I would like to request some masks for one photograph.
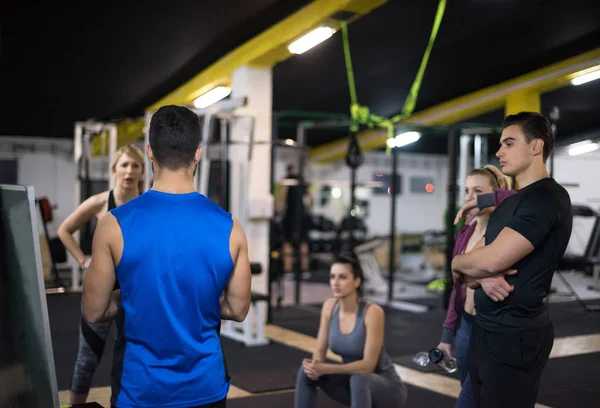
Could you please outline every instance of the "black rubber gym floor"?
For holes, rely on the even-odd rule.
[[[580,355],[550,359],[541,382],[538,402],[554,408],[589,407],[597,406],[600,399],[600,352]],[[388,352],[395,363],[415,369],[419,368],[410,361],[416,353],[434,347],[439,343],[440,329],[446,313],[441,307],[434,306],[430,312],[422,313],[413,313],[384,308],[386,312],[385,344]],[[600,334],[600,312],[587,312],[575,301],[558,303],[549,303],[549,310],[554,324],[556,338],[590,334]],[[310,305],[306,308],[282,308],[273,312],[273,324],[301,333],[315,337],[318,330],[319,320],[319,305]],[[441,370],[433,370],[435,373],[459,379],[458,373],[448,374]],[[422,303],[437,304],[429,299]],[[600,304],[600,301],[590,301],[589,304]],[[422,405],[427,406],[454,406],[450,405]]]
[[[222,343],[233,385],[253,393],[282,391],[273,395],[267,395],[227,400],[228,407],[292,407],[293,403],[295,377],[301,360],[310,354],[274,341],[269,346],[246,348],[228,338],[222,338]],[[544,374],[538,401],[553,408],[570,407],[593,407],[600,398],[600,352],[583,355],[551,359]],[[417,352],[437,345],[439,341],[440,327],[445,312],[439,307],[427,313],[418,314],[386,309],[386,346],[395,363],[410,366],[410,358]],[[58,386],[60,391],[68,389],[77,351],[79,314],[81,298],[80,294],[47,295]],[[576,302],[550,303],[550,309],[556,332],[556,338],[585,334],[600,333],[600,313],[585,312]],[[273,324],[314,337],[317,333],[319,320],[319,308],[314,306],[304,309],[291,307],[275,310],[273,314]],[[409,407],[453,407],[455,399],[430,391],[409,385]],[[102,360],[93,381],[93,387],[110,385],[110,374],[114,333],[114,327]],[[340,406],[323,395],[319,400],[318,407],[335,408]]]
[[[249,407],[272,408],[293,408],[294,404],[294,392],[290,391],[285,393],[247,398],[240,398],[227,400],[227,408],[245,408]],[[405,408],[450,408],[454,407],[455,399],[433,392],[409,385],[407,385],[408,393],[408,399]],[[317,408],[345,408],[345,406],[330,399],[323,394],[319,393],[317,399]]]

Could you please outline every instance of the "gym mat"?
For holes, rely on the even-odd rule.
[[[230,339],[221,337],[221,341],[231,381],[234,385],[252,393],[258,393],[295,388],[296,378],[299,369],[304,358],[310,358],[311,354],[271,340],[269,345],[263,346],[247,347]]]
[[[301,307],[280,307],[282,308],[273,307],[271,312],[271,316],[273,323],[277,324],[277,322],[282,321],[287,321],[297,319],[307,319],[314,318],[314,316],[320,316],[321,305],[320,304],[317,306],[309,305],[305,308]]]
[[[550,359],[547,364],[542,377],[538,397],[538,402],[555,408],[586,407],[598,406],[600,399],[600,352],[574,356]]]
[[[408,398],[405,408],[429,408],[433,407],[440,408],[454,408],[456,403],[456,399],[445,395],[407,384]]]
[[[294,388],[297,371],[303,358],[310,358],[309,353],[274,342],[267,346],[249,348],[227,338],[221,337],[224,352],[231,378],[234,385],[254,393],[285,389]],[[67,390],[70,386],[72,373],[77,354],[81,297],[80,293],[48,295],[47,297],[58,386],[58,390]],[[92,387],[109,386],[111,379],[112,353],[116,332],[113,326],[101,361],[92,382]]]
[[[231,399],[227,401],[228,408],[269,408],[294,407],[294,391],[279,394],[260,396]],[[429,408],[433,407],[440,408],[453,408],[456,402],[455,398],[450,397],[410,385],[407,385],[408,397],[407,402],[404,408]],[[345,406],[332,400],[322,393],[318,393],[316,408],[341,408]]]
[[[549,302],[548,307],[549,313],[555,329],[555,338],[580,335],[600,333],[600,312],[595,312],[585,311],[581,305],[575,301],[568,301],[564,302]],[[590,300],[585,302],[592,305],[600,305],[600,300]]]
[[[394,363],[398,364],[405,367],[425,373],[432,373],[442,375],[460,380],[460,374],[458,370],[453,373],[448,373],[443,369],[436,365],[429,364],[425,367],[418,365],[412,361],[415,354],[403,356],[393,358]]]
[[[230,399],[227,400],[227,408],[283,408],[294,407],[294,390],[290,390],[289,392],[280,393],[278,394]],[[318,395],[317,400],[316,408],[345,408],[347,407],[334,401],[323,395]]]
[[[427,351],[439,344],[441,333],[441,325],[444,319],[445,312],[441,310],[424,313],[413,313],[400,311],[384,307],[386,313],[385,346],[388,352],[395,362],[395,357],[401,358],[402,356],[413,355],[420,351]],[[320,317],[316,314],[312,316],[307,314],[304,318],[287,319],[283,317],[273,319],[273,324],[313,337],[317,336]],[[285,314],[294,314],[289,311]]]
[[[406,302],[429,307],[430,310],[443,309],[443,300],[441,296],[432,295],[431,297],[406,298],[399,297],[392,299],[395,301]]]

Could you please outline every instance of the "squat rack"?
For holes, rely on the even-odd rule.
[[[273,115],[273,123],[272,140],[274,146],[278,144],[280,120],[284,118],[300,118],[301,120],[296,123],[296,140],[294,146],[300,153],[297,158],[298,175],[297,186],[304,186],[305,182],[304,174],[306,166],[306,159],[307,143],[306,145],[307,130],[313,129],[323,129],[348,128],[350,123],[349,119],[346,115],[333,113],[321,112],[299,111],[286,111]],[[294,293],[295,304],[300,306],[301,298],[300,294],[301,282],[300,241],[299,231],[296,231],[296,235],[293,243],[295,264],[294,273],[295,290]],[[302,205],[303,195],[298,193],[297,197],[298,203],[295,215],[296,225],[302,225]],[[271,190],[274,195],[275,188],[275,150],[272,148],[271,165]],[[355,191],[356,183],[351,184],[351,191]],[[269,285],[269,294],[271,297],[271,285]]]
[[[74,160],[77,170],[77,181],[75,184],[74,193],[75,209],[79,206],[83,200],[89,198],[92,194],[92,174],[97,174],[93,165],[94,161],[92,157],[92,143],[98,137],[100,137],[101,149],[99,150],[107,155],[101,156],[102,160],[107,162],[108,174],[101,175],[108,178],[108,189],[114,188],[115,181],[110,172],[110,166],[115,156],[117,149],[117,125],[114,123],[107,123],[88,121],[75,123],[74,140]],[[80,274],[79,265],[72,265],[72,279],[71,286],[72,290],[80,290],[79,282]],[[91,231],[88,223],[81,234],[79,230],[74,233],[76,240],[82,244],[82,240],[91,242]]]

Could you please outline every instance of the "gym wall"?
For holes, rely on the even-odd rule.
[[[16,137],[9,138],[0,136],[0,156],[4,159],[17,159],[17,184],[34,186],[36,197],[47,196],[52,205],[58,206],[54,212],[54,221],[48,225],[50,235],[54,236],[60,224],[74,209],[74,192],[76,177],[76,169],[73,161],[72,144],[71,140],[47,139],[42,140],[30,138]]]
[[[600,168],[600,152],[596,151],[591,153],[577,156],[570,156],[565,153],[556,153],[555,160],[554,176],[555,180],[566,188],[571,198],[572,203],[586,205],[598,210],[600,209],[600,185],[598,181],[597,173]],[[587,242],[591,233],[593,225],[593,220],[574,217],[573,231],[567,251],[576,254],[583,254]]]
[[[397,228],[399,232],[408,233],[421,233],[426,230],[432,229],[439,230],[443,229],[443,215],[446,208],[447,174],[447,157],[438,155],[414,154],[404,154],[400,153],[398,157],[398,173],[402,180],[400,193],[397,197]],[[390,195],[384,194],[374,194],[373,188],[363,188],[363,193],[369,201],[369,214],[365,220],[370,234],[389,234],[389,225],[391,205]],[[366,152],[364,164],[357,171],[357,181],[374,181],[376,174],[390,175],[391,170],[391,157],[382,152]],[[350,169],[341,163],[335,163],[328,165],[319,165],[319,178],[331,180],[350,180]],[[345,208],[349,207],[349,189],[343,189],[342,195],[338,200],[342,201]],[[430,193],[421,188],[421,181],[426,179],[432,183],[435,189]],[[330,208],[339,204],[333,199],[329,202],[328,207],[321,210],[331,217]]]

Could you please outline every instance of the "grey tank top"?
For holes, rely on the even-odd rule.
[[[344,363],[349,363],[363,359],[363,353],[366,340],[366,329],[364,323],[364,316],[368,303],[360,300],[354,328],[350,333],[346,334],[342,333],[339,328],[339,304],[337,301],[334,305],[329,329],[329,346],[333,352],[341,356]],[[374,372],[390,379],[396,379],[400,383],[400,379],[397,373],[390,357],[386,352],[384,344],[380,353],[378,361]]]

